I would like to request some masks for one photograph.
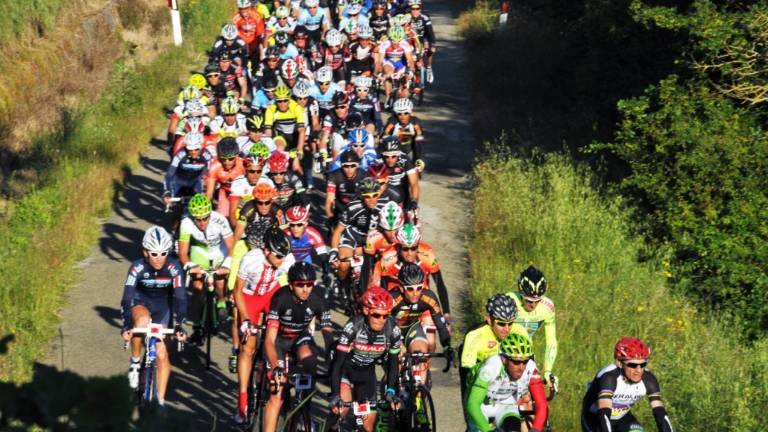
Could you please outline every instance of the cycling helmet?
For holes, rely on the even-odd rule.
[[[411,247],[418,246],[420,242],[422,237],[419,229],[414,225],[410,223],[405,223],[399,228],[397,232],[396,241],[402,246],[407,247]]]
[[[395,113],[411,113],[413,109],[413,102],[408,98],[399,98],[394,102],[393,109]]]
[[[366,129],[355,129],[348,133],[347,139],[351,145],[366,145],[369,140],[369,135]]]
[[[383,230],[390,231],[396,230],[402,226],[404,222],[404,215],[401,207],[395,201],[389,201],[382,209],[379,216],[379,225]]]
[[[388,34],[388,38],[394,43],[398,43],[404,40],[406,35],[404,30],[401,26],[397,25],[389,29]]]
[[[221,30],[221,37],[226,40],[233,40],[238,36],[238,32],[236,27],[234,24],[228,23],[223,26]]]
[[[229,53],[230,52],[224,51],[219,54],[218,59],[219,62],[228,61],[232,61],[232,59]]]
[[[358,3],[353,2],[352,4],[351,2],[347,8],[347,14],[350,15],[355,15],[359,14],[362,10],[362,5]]]
[[[345,33],[350,34],[357,33],[359,28],[357,22],[349,20],[350,21],[347,21],[343,29]]]
[[[406,286],[419,285],[425,283],[425,274],[421,267],[417,264],[409,262],[405,262],[400,269],[398,273],[398,280],[402,286]]]
[[[362,114],[356,111],[352,111],[354,112],[350,112],[346,119],[346,130],[351,131],[358,129],[364,128],[364,123],[363,119]]]
[[[411,15],[409,14],[400,14],[395,16],[393,21],[396,26],[400,26],[404,28],[405,26],[410,24],[412,19]]]
[[[190,132],[185,135],[183,139],[186,150],[197,150],[201,149],[204,141],[204,135],[198,132]]]
[[[309,36],[308,31],[305,26],[301,25],[297,25],[294,29],[294,31],[293,36],[294,40],[303,38],[307,38]]]
[[[275,100],[287,100],[289,99],[291,95],[291,91],[289,87],[284,84],[279,84],[275,89],[274,94]]]
[[[307,8],[310,8],[319,6],[319,0],[305,0],[304,3]]]
[[[299,75],[299,69],[297,63],[292,59],[287,59],[282,63],[281,68],[281,76],[285,79],[296,79]]]
[[[348,95],[344,92],[339,92],[335,93],[332,99],[332,103],[334,107],[338,107],[349,104],[349,99]]]
[[[533,356],[533,349],[532,344],[528,336],[516,333],[511,333],[501,341],[499,349],[499,354],[505,357],[526,358]]]
[[[369,177],[373,178],[382,183],[384,183],[388,180],[389,172],[388,167],[382,163],[376,162],[369,165],[368,169],[368,173]]]
[[[367,25],[360,25],[358,29],[358,37],[361,39],[371,39],[373,36],[373,31],[371,27]]]
[[[197,73],[192,75],[191,75],[188,81],[188,84],[199,90],[203,88],[207,85],[207,81],[204,75]]]
[[[204,68],[204,74],[207,76],[211,74],[219,74],[220,72],[219,67],[217,64],[213,63],[208,63]]]
[[[249,150],[249,156],[262,160],[266,160],[270,155],[270,151],[267,145],[263,141],[258,141],[251,146]]]
[[[185,106],[185,110],[189,115],[194,116],[199,116],[207,114],[207,109],[205,105],[198,99],[193,99],[186,102]]]
[[[288,18],[290,14],[290,11],[288,7],[280,5],[275,11],[275,14],[276,18],[281,19]]]
[[[515,320],[517,313],[517,308],[511,297],[505,294],[496,294],[487,300],[486,311],[493,320],[505,321],[509,322]]]
[[[190,84],[186,87],[184,87],[181,93],[181,97],[183,101],[195,100],[200,98],[201,96],[199,89],[195,86]]]
[[[285,153],[278,151],[274,151],[268,160],[269,168],[270,172],[283,172],[287,171],[289,163],[289,158]]]
[[[212,211],[212,204],[210,199],[206,195],[199,193],[193,196],[190,200],[188,204],[188,213],[194,218],[200,219],[209,216]]]
[[[361,180],[358,184],[358,190],[359,194],[368,194],[379,193],[381,190],[381,184],[374,179],[368,177]]]
[[[248,118],[246,122],[246,127],[248,131],[253,132],[259,132],[263,131],[263,118],[258,115],[253,115]]]
[[[142,242],[143,248],[149,252],[154,252],[161,253],[170,251],[173,245],[173,239],[169,233],[162,227],[156,225],[150,227],[145,233]]]
[[[288,278],[289,282],[294,283],[292,282],[306,281],[315,282],[316,278],[316,272],[312,264],[308,263],[304,261],[300,261],[293,264],[290,268],[288,272]]]
[[[345,151],[340,154],[339,159],[340,157],[340,162],[343,166],[343,164],[353,163],[360,164],[361,160],[360,156],[356,153],[353,151]]]
[[[271,183],[264,181],[260,181],[254,188],[252,192],[253,198],[259,201],[268,201],[273,199],[276,193],[275,189]]]
[[[331,82],[333,73],[331,68],[327,66],[322,66],[324,67],[319,68],[316,73],[316,80],[320,83],[322,83]]]
[[[533,266],[530,266],[521,273],[518,282],[519,288],[523,296],[537,298],[542,296],[546,292],[547,284],[542,272],[537,269]]]
[[[217,156],[220,158],[228,158],[237,156],[239,152],[239,145],[234,137],[225,137],[220,140],[217,145]]]
[[[290,41],[290,36],[285,32],[277,32],[275,35],[275,42],[277,46],[282,46],[287,45]]]
[[[264,247],[275,254],[280,255],[284,257],[291,253],[291,242],[287,235],[283,231],[276,227],[270,227],[264,235]]]
[[[342,41],[342,35],[337,29],[331,29],[327,31],[325,36],[326,44],[330,47],[337,46],[341,45]]]
[[[370,309],[384,310],[389,311],[394,307],[394,300],[389,292],[380,286],[375,285],[369,287],[362,295],[361,302],[363,307]]]
[[[366,76],[361,76],[363,75],[356,77],[353,81],[353,83],[354,87],[359,88],[363,88],[368,89],[372,86],[373,82],[373,81],[372,77]]]
[[[614,350],[614,358],[619,361],[624,361],[634,359],[647,359],[650,355],[650,350],[647,344],[641,340],[633,337],[623,337],[617,341]]]
[[[409,0],[408,5],[410,6],[408,7],[421,6],[422,4],[422,0]]]
[[[279,49],[275,46],[271,46],[265,50],[265,58],[279,58]]]
[[[237,0],[237,7],[240,8],[248,8],[252,6],[251,0]]]
[[[306,223],[309,219],[309,210],[304,206],[294,206],[289,208],[286,212],[286,218],[289,223]]]
[[[278,85],[278,82],[276,78],[272,76],[270,76],[264,80],[263,87],[263,88],[265,92],[270,91],[274,91]]]
[[[401,155],[402,151],[402,146],[400,140],[395,136],[388,135],[382,138],[379,144],[379,149],[382,155],[393,154]]]
[[[222,115],[233,115],[237,114],[240,108],[239,104],[236,98],[232,97],[233,96],[228,96],[221,101],[220,108]]]
[[[384,7],[386,8],[388,4],[387,0],[374,0],[373,2],[373,6],[376,7]]]
[[[308,83],[303,80],[299,80],[294,86],[292,90],[293,95],[297,98],[305,98],[309,97],[310,93],[310,88]]]

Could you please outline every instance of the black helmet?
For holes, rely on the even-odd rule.
[[[349,99],[348,95],[344,92],[336,92],[333,97],[332,99],[332,103],[334,107],[338,107],[344,105],[348,105],[349,101]]]
[[[376,180],[370,177],[366,177],[359,182],[357,186],[359,194],[366,194],[377,193],[381,191],[381,184]]]
[[[523,295],[527,297],[538,297],[543,296],[546,291],[547,285],[546,280],[543,273],[533,266],[530,266],[522,272],[518,282],[519,288]]]
[[[304,261],[299,261],[291,266],[288,272],[288,278],[289,282],[306,281],[310,281],[314,282],[316,278],[316,272],[314,266]]]
[[[279,57],[279,51],[277,47],[275,46],[271,46],[265,50],[265,58]]]
[[[291,253],[291,242],[287,235],[283,231],[276,227],[270,227],[264,235],[264,247],[277,255],[284,257]]]
[[[486,310],[492,319],[503,321],[513,321],[517,315],[517,308],[512,298],[505,294],[496,294],[489,299],[486,305]]]
[[[405,262],[401,268],[398,273],[398,280],[402,286],[406,286],[419,285],[424,283],[425,279],[425,274],[419,265],[409,262]]]
[[[245,232],[246,236],[246,243],[250,249],[255,249],[262,248],[264,244],[264,234],[266,227],[260,224],[256,223],[251,223],[246,226]]]
[[[308,37],[308,32],[305,26],[301,25],[297,25],[294,29],[294,39],[297,38]]]
[[[219,73],[219,67],[217,64],[213,63],[209,63],[205,66],[204,71],[204,73],[206,76],[213,73]]]
[[[363,127],[363,118],[361,113],[354,111],[349,114],[346,120],[346,129],[350,131]]]
[[[277,32],[275,35],[275,40],[276,44],[280,46],[287,45],[290,41],[290,37],[288,33],[286,32]]]
[[[402,152],[402,146],[400,140],[395,136],[389,135],[382,138],[379,145],[379,150],[381,154],[392,152]]]
[[[228,158],[236,156],[239,152],[239,145],[234,137],[225,137],[220,140],[217,145],[217,153],[218,157]]]
[[[266,90],[265,91],[270,89],[273,90],[278,86],[278,81],[276,77],[271,75],[264,79],[262,87]]]
[[[350,163],[355,163],[360,164],[361,160],[360,156],[355,152],[350,150],[346,150],[340,154],[340,162],[341,164]]]

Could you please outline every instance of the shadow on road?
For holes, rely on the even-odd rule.
[[[111,326],[117,328],[121,328],[121,322],[122,318],[120,310],[118,309],[105,306],[96,306],[93,308],[103,320]]]

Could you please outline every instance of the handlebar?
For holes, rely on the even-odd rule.
[[[172,335],[176,333],[175,329],[167,328],[160,324],[150,323],[147,327],[139,328],[139,327],[129,330],[132,335],[139,334],[146,334],[146,340],[153,337],[159,339],[163,339],[164,335]],[[180,341],[177,341],[177,351],[183,351],[184,346],[184,342]],[[124,341],[123,350],[127,350],[129,343],[128,341]]]
[[[428,353],[418,352],[414,353],[408,353],[404,356],[410,358],[417,363],[425,361],[429,358],[446,358],[446,366],[442,370],[443,373],[447,373],[450,369],[452,365],[455,365],[455,361],[452,357],[454,356],[448,356],[445,352],[441,353]]]
[[[174,204],[177,203],[182,202],[183,198],[181,197],[170,197],[168,203],[166,204],[164,212],[166,213],[170,213]]]

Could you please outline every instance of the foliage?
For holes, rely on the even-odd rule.
[[[13,42],[17,38],[21,36],[28,36],[34,33],[38,36],[41,36],[53,26],[55,18],[62,7],[71,3],[63,0],[36,0],[32,1],[8,1],[3,3],[3,12],[0,16],[0,46]]]
[[[472,313],[467,320],[474,323],[482,316],[484,303],[491,294],[515,289],[510,282],[526,265],[533,264],[543,270],[549,282],[549,293],[556,304],[559,351],[554,371],[561,379],[561,394],[553,401],[552,416],[555,430],[578,430],[581,404],[585,385],[599,368],[611,362],[613,345],[619,337],[633,335],[648,340],[653,351],[650,366],[661,381],[663,396],[676,430],[716,430],[745,431],[758,430],[768,405],[768,343],[748,348],[732,337],[733,329],[717,319],[699,312],[683,298],[670,292],[664,281],[670,276],[670,262],[655,257],[639,263],[636,257],[648,254],[643,239],[630,234],[631,218],[620,198],[596,194],[593,180],[586,167],[573,165],[566,157],[551,155],[534,159],[504,159],[496,157],[479,163],[474,171],[478,182],[473,204],[474,217],[470,242],[471,286],[468,292]],[[651,430],[655,426],[644,401],[635,408],[643,424]],[[543,335],[536,336],[537,353],[543,351]]]

